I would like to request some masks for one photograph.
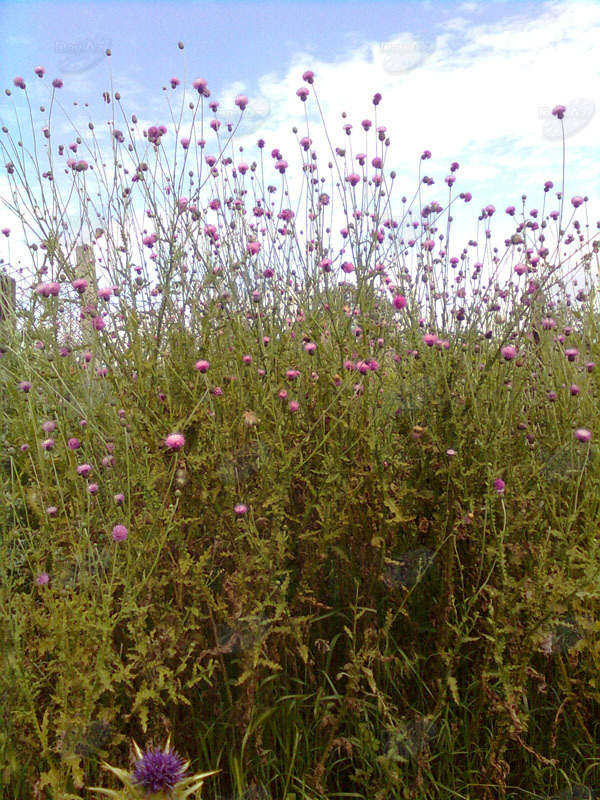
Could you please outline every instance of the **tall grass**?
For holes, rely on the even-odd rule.
[[[599,506],[596,275],[599,245],[568,211],[560,191],[559,208],[539,212],[515,214],[515,231],[501,252],[489,243],[493,205],[481,211],[485,242],[474,258],[467,247],[455,258],[445,244],[452,205],[471,198],[452,189],[458,164],[449,170],[447,203],[424,202],[420,167],[419,187],[393,227],[394,176],[384,170],[388,141],[378,122],[380,96],[374,96],[373,122],[363,124],[365,157],[353,159],[354,132],[321,160],[312,155],[308,112],[298,142],[305,195],[296,201],[286,195],[288,166],[276,148],[242,167],[229,132],[216,135],[206,82],[196,80],[165,132],[131,123],[113,89],[104,96],[111,113],[110,158],[93,124],[77,132],[76,153],[56,141],[52,123],[61,88],[53,85],[41,144],[26,148],[19,126],[4,124],[2,144],[15,210],[31,248],[35,278],[14,319],[1,324],[2,403],[0,537],[0,785],[4,796],[19,800],[85,797],[85,786],[118,786],[99,764],[133,765],[132,741],[159,745],[168,734],[195,771],[222,770],[204,786],[205,796],[260,798],[480,798],[591,797],[598,784],[598,536]],[[77,232],[62,224],[76,213],[108,277],[90,308],[74,290]],[[312,73],[306,72],[298,103],[320,105]],[[567,295],[573,277],[585,282],[574,300]],[[40,138],[31,111],[32,143]]]

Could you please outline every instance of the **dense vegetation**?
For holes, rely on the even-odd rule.
[[[276,147],[271,153],[277,186],[260,139],[257,160],[247,165],[218,125],[206,80],[195,80],[196,100],[170,129],[127,122],[117,93],[105,95],[111,112],[108,165],[97,157],[95,169],[78,155],[101,152],[93,124],[68,147],[56,141],[51,118],[62,83],[55,80],[43,135],[48,171],[36,166],[44,151],[18,143],[5,123],[1,140],[13,197],[5,203],[21,217],[34,264],[34,282],[14,315],[0,324],[1,435],[0,440],[0,780],[2,796],[22,800],[90,797],[85,786],[120,786],[101,761],[132,769],[132,743],[161,746],[168,735],[195,772],[220,769],[201,789],[207,798],[477,798],[590,797],[600,784],[598,744],[598,557],[599,489],[596,276],[599,244],[574,217],[583,197],[545,210],[551,184],[545,184],[543,210],[507,209],[516,226],[502,253],[487,242],[494,206],[481,211],[486,241],[454,254],[445,245],[443,215],[471,195],[452,190],[459,164],[450,168],[447,203],[424,200],[424,183],[393,217],[394,177],[385,171],[389,142],[377,122],[381,97],[374,96],[374,121],[363,120],[364,152],[353,157],[350,130],[327,166],[312,156],[308,113],[299,146],[306,192],[296,205],[286,196],[288,164]],[[103,285],[83,284],[77,265],[77,232],[63,225],[74,202],[98,264],[108,273]],[[318,102],[312,72],[306,72],[298,103]],[[568,280],[584,283],[571,300]]]

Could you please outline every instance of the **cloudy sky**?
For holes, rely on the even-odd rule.
[[[587,213],[592,233],[599,218],[600,152],[600,62],[596,54],[600,33],[600,3],[594,2],[370,2],[146,3],[72,3],[0,2],[0,88],[11,88],[11,96],[0,95],[0,121],[14,133],[18,115],[26,142],[29,122],[25,94],[13,86],[14,76],[24,76],[34,112],[50,99],[52,78],[61,77],[60,101],[72,119],[107,123],[107,109],[101,94],[112,87],[121,92],[123,106],[148,124],[170,124],[169,106],[197,76],[206,78],[212,97],[221,103],[221,119],[235,118],[234,96],[242,92],[251,99],[240,131],[248,162],[256,156],[255,141],[262,135],[269,149],[280,146],[290,164],[289,179],[300,161],[291,127],[303,128],[305,107],[296,95],[305,69],[314,70],[316,88],[333,146],[346,145],[343,123],[348,122],[361,132],[360,120],[373,117],[373,93],[382,93],[377,124],[386,126],[391,142],[385,168],[397,171],[396,192],[412,197],[417,188],[419,166],[436,180],[427,197],[445,203],[448,194],[444,179],[453,160],[460,163],[454,192],[470,191],[474,199],[456,212],[455,243],[457,256],[469,239],[481,237],[480,209],[492,203],[498,211],[492,221],[493,241],[500,249],[515,225],[503,211],[508,204],[521,208],[521,194],[527,194],[525,209],[542,208],[544,181],[554,181],[554,189],[546,199],[546,213],[558,207],[555,192],[561,189],[562,147],[559,124],[549,113],[559,102],[567,107],[565,196],[588,195]],[[10,239],[0,235],[0,255],[12,275],[27,258],[17,218],[0,203],[0,227],[11,227]],[[9,198],[5,172],[6,152],[1,152],[0,197]],[[65,117],[57,131],[66,146],[75,137]],[[318,119],[312,96],[305,106],[312,120]],[[32,71],[39,64],[47,69],[42,81]],[[433,156],[423,167],[420,156],[426,148]],[[43,114],[34,119],[40,143]],[[312,127],[315,147],[326,139]],[[182,85],[173,91],[169,82],[176,75]],[[585,226],[586,212],[580,208],[577,216]],[[112,52],[109,64],[104,52],[108,46]]]

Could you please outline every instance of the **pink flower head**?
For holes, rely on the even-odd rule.
[[[564,352],[570,362],[574,362],[577,358],[579,354],[579,351],[575,348],[569,348],[564,351]]]
[[[398,310],[404,309],[406,306],[406,300],[404,296],[400,295],[396,295],[393,299],[393,303],[394,307]]]
[[[41,66],[34,67],[34,71],[36,75],[41,78],[44,76],[45,72],[45,68]]]
[[[175,433],[167,436],[164,442],[165,446],[173,450],[180,450],[184,446],[185,442],[185,437],[181,434]]]
[[[580,196],[574,196],[571,200],[572,205],[576,208],[577,208],[584,203],[584,198]]]
[[[81,464],[83,465],[78,465],[76,469],[77,474],[86,477],[89,475],[92,470],[92,466],[88,464]]]
[[[502,356],[508,361],[512,360],[517,356],[517,350],[513,345],[509,345],[502,348],[501,351]]]
[[[128,535],[128,530],[126,526],[118,524],[113,527],[112,532],[112,537],[115,542],[121,542],[127,539]]]
[[[237,504],[234,508],[234,512],[239,516],[243,516],[247,513],[248,509],[246,505],[242,504]]]
[[[53,88],[61,88],[63,87],[63,83],[62,79],[58,78],[55,78],[52,83]]]
[[[1,233],[7,237],[10,235],[10,228],[3,228],[1,231]]]
[[[423,343],[430,347],[431,347],[437,343],[438,339],[437,335],[433,334],[425,334],[423,337]]]
[[[210,366],[210,362],[206,360],[201,360],[197,362],[196,361],[195,369],[202,373],[206,373]]]
[[[13,82],[15,86],[19,88],[24,89],[26,88],[26,84],[24,80],[21,76],[18,76],[14,78]]]
[[[88,285],[88,281],[84,279],[77,279],[72,282],[72,286],[79,294],[83,294]]]
[[[296,401],[290,401],[289,406],[289,408],[290,412],[294,413],[298,411],[299,409],[299,403]]]
[[[505,489],[505,482],[500,478],[499,478],[495,480],[493,485],[498,494],[503,494]]]
[[[49,581],[49,577],[48,573],[44,572],[41,572],[36,578],[36,584],[40,586],[42,586],[47,585]]]
[[[179,78],[175,77],[172,77],[170,80],[171,86],[173,89],[180,85],[181,82]]]
[[[203,78],[195,78],[192,84],[194,89],[196,89],[200,95],[205,96],[209,96],[206,94],[207,90],[207,80]]]
[[[32,386],[31,382],[27,381],[23,381],[18,384],[19,391],[20,390],[24,392],[24,393],[28,393],[31,390]]]
[[[310,70],[308,70],[304,72],[302,77],[304,81],[305,81],[310,84],[313,84],[314,80],[314,72]]]
[[[257,255],[261,248],[260,242],[253,242],[249,242],[247,247],[248,251],[251,255]]]
[[[552,111],[552,115],[556,116],[558,119],[562,120],[566,111],[566,107],[563,105],[558,105],[554,107]]]
[[[304,102],[305,102],[309,94],[309,90],[306,87],[302,87],[298,89],[296,93],[299,98]]]
[[[589,442],[593,436],[590,430],[584,429],[579,428],[574,431],[574,437],[582,442]]]
[[[74,437],[68,440],[68,448],[71,450],[77,450],[80,446],[80,440]]]
[[[249,101],[248,100],[247,96],[243,95],[238,95],[234,101],[235,105],[239,107],[241,111],[244,111],[247,106]]]

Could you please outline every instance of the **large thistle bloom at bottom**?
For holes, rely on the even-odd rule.
[[[118,800],[184,800],[200,790],[206,777],[216,774],[221,770],[192,775],[188,774],[189,762],[184,762],[178,754],[170,748],[170,735],[163,749],[148,749],[143,753],[137,744],[133,742],[134,749],[137,757],[132,774],[103,762],[103,767],[113,772],[124,783],[124,788],[119,790],[106,789],[98,787],[90,787],[90,791],[95,791]]]

